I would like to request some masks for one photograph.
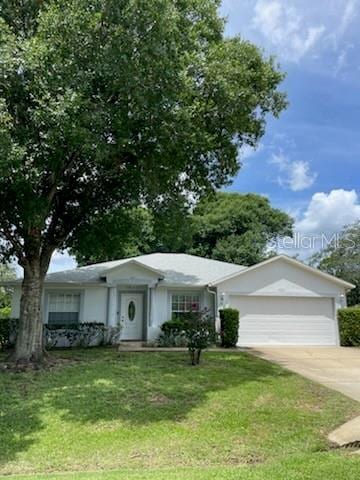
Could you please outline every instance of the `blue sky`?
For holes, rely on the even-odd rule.
[[[295,230],[303,236],[329,234],[340,230],[344,225],[360,219],[359,189],[360,157],[360,0],[318,0],[314,2],[294,0],[223,0],[221,11],[228,19],[226,32],[252,41],[263,49],[266,54],[275,54],[282,68],[288,74],[281,88],[287,92],[290,105],[278,120],[269,119],[266,135],[262,138],[258,151],[245,150],[243,159],[244,165],[230,189],[241,192],[254,191],[268,196],[273,205],[288,211],[295,219]],[[305,258],[312,252],[301,251],[301,256]]]
[[[360,0],[317,0],[312,2],[301,0],[223,0],[221,14],[227,17],[226,35],[238,35],[253,42],[263,49],[266,55],[274,54],[287,76],[281,88],[288,93],[289,107],[278,120],[269,119],[266,135],[262,139],[257,151],[245,150],[242,155],[243,167],[229,190],[241,192],[256,192],[268,196],[274,206],[284,209],[295,217],[295,230],[304,237],[339,231],[342,226],[360,219],[359,183],[360,171]],[[51,271],[72,267],[75,263],[68,256],[56,253],[51,265]],[[306,258],[312,250],[298,249],[302,257]],[[290,253],[297,253],[294,248]]]

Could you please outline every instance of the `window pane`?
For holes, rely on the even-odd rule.
[[[65,326],[71,324],[75,324],[79,322],[79,314],[76,312],[49,312],[48,324],[52,325]]]
[[[78,323],[79,319],[80,303],[80,295],[71,293],[51,293],[49,296],[49,308],[48,323],[54,325],[64,325]]]
[[[177,295],[172,295],[172,313],[180,314],[192,311],[200,311],[200,295],[181,295],[175,294]]]

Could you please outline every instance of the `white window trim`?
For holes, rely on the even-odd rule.
[[[194,290],[170,290],[168,293],[168,319],[171,320],[173,315],[172,306],[172,297],[173,295],[198,296],[199,298],[199,311],[203,311],[204,301],[204,294],[203,290],[198,289]]]
[[[79,318],[78,323],[83,323],[84,321],[83,315],[84,309],[84,291],[78,289],[74,290],[70,289],[49,289],[45,291],[45,300],[44,304],[45,304],[43,319],[43,324],[48,324],[49,315],[50,309],[50,294],[57,294],[61,295],[65,294],[80,295],[79,314]]]

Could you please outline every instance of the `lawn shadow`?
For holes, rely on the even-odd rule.
[[[71,373],[71,388],[54,388],[47,395],[53,407],[62,411],[64,419],[68,421],[96,423],[98,421],[108,421],[120,419],[128,424],[142,425],[167,420],[182,421],[192,409],[206,400],[209,393],[234,387],[240,384],[265,381],[268,377],[285,376],[290,374],[277,366],[246,354],[211,353],[205,354],[202,365],[195,367],[190,367],[187,353],[141,353],[121,352],[100,368],[87,365],[85,371],[78,369]]]
[[[196,367],[190,367],[187,353],[136,353],[97,349],[84,352],[66,352],[66,357],[79,356],[76,364],[56,368],[50,371],[15,374],[1,373],[0,380],[3,384],[1,388],[0,421],[0,465],[15,459],[18,453],[27,450],[36,439],[37,434],[44,428],[40,414],[43,409],[55,410],[65,422],[93,424],[120,420],[127,426],[141,426],[168,420],[178,422],[184,419],[192,409],[199,407],[206,400],[211,392],[226,390],[250,382],[266,382],[268,378],[290,375],[290,373],[273,364],[243,353],[205,353],[202,364]],[[61,356],[64,352],[54,354]]]
[[[40,431],[43,427],[39,414],[41,406],[41,402],[39,398],[34,398],[29,394],[28,385],[18,374],[1,372],[0,377],[0,464],[15,459],[17,453],[23,451],[27,450],[34,440],[33,434]]]

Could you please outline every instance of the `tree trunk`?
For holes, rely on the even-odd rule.
[[[196,364],[200,364],[201,350],[202,349],[198,349],[196,353]]]
[[[40,259],[36,259],[24,267],[24,279],[22,285],[22,292],[20,306],[20,310],[19,329],[16,341],[15,350],[10,359],[18,364],[41,363],[44,358],[43,335],[43,327],[41,307],[42,301],[45,272],[41,267],[41,263]]]

